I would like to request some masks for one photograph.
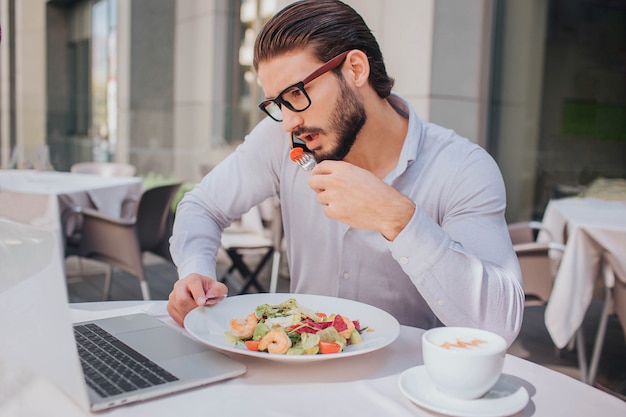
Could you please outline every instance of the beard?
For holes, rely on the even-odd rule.
[[[324,152],[313,150],[311,151],[317,163],[326,160],[343,160],[350,151],[356,140],[358,134],[364,125],[367,119],[364,107],[356,93],[352,91],[342,76],[339,76],[341,96],[336,103],[331,116],[329,132],[336,132],[337,138],[335,143],[328,151]],[[309,131],[314,131],[318,133],[326,133],[321,129],[306,129]]]

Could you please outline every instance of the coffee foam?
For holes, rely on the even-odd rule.
[[[480,349],[485,347],[484,345],[488,343],[488,341],[481,339],[475,338],[471,339],[472,340],[456,338],[456,340],[452,342],[448,341],[443,342],[439,346],[445,349]]]
[[[429,335],[428,339],[430,343],[443,349],[460,352],[465,352],[469,354],[473,352],[492,352],[503,348],[500,339],[496,339],[485,333],[477,329],[457,328],[447,328],[445,331],[443,327],[439,332]]]

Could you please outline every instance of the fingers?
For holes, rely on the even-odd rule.
[[[347,187],[351,187],[355,181],[359,181],[359,173],[363,170],[349,163],[342,161],[333,161],[327,160],[320,163],[311,171],[311,175],[308,181],[309,186],[316,192],[319,193],[331,190],[335,190]]]
[[[210,280],[208,288],[205,292],[205,296],[201,297],[197,300],[198,305],[213,305],[222,300],[227,296],[228,289],[227,286],[220,282],[212,280]]]
[[[204,280],[201,276],[197,274],[193,274],[185,278],[187,281],[185,290],[191,297],[195,302],[194,307],[204,305],[206,301],[206,293]]]
[[[170,315],[179,325],[183,326],[185,316],[192,310],[198,306],[207,305],[213,305],[222,300],[227,296],[228,289],[224,284],[198,274],[191,274],[175,283],[168,299],[167,310]]]
[[[180,297],[180,289],[181,285],[178,285],[180,281],[175,284],[173,289],[169,296],[167,307],[167,310],[170,315],[180,326],[184,326],[184,318],[188,312],[195,308],[195,304],[189,295],[183,296],[185,297]]]
[[[312,175],[318,175],[329,174],[333,172],[333,170],[344,164],[348,164],[343,161],[326,160],[319,163],[315,166],[311,172]]]
[[[181,314],[176,307],[176,304],[171,302],[171,293],[170,295],[170,300],[167,305],[167,310],[169,314],[176,323],[182,327],[184,327],[184,315]]]
[[[226,298],[226,296],[219,296],[221,297],[217,297],[207,298],[204,305],[206,306],[210,306],[214,305],[218,303]]]
[[[207,295],[214,298],[223,298],[227,296],[228,291],[228,287],[223,283],[218,281],[210,280],[210,285],[208,291],[207,290]]]
[[[309,186],[317,193],[320,193],[326,190],[326,183],[329,179],[328,175],[333,174],[334,168],[338,168],[341,162],[335,161],[323,161],[315,166],[315,168],[311,171],[311,175],[308,182]]]

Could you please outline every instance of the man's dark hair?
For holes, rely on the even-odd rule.
[[[273,58],[284,53],[299,49],[310,50],[321,62],[325,62],[345,51],[359,49],[367,55],[370,66],[369,82],[380,97],[385,99],[390,93],[395,81],[387,75],[381,50],[374,36],[360,15],[348,5],[336,0],[306,0],[292,3],[280,11],[265,24],[255,41],[254,52],[254,68],[258,70],[259,63]]]

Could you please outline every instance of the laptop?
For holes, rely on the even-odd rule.
[[[29,370],[47,379],[85,410],[99,411],[129,403],[150,399],[240,376],[246,372],[245,365],[186,336],[180,331],[147,314],[133,314],[73,324],[67,297],[66,283],[59,251],[58,235],[41,229],[0,219],[0,332],[2,339],[0,346],[0,370],[3,363]],[[128,375],[125,381],[119,379],[129,371],[121,369],[127,361],[132,369],[139,369],[139,375]]]

